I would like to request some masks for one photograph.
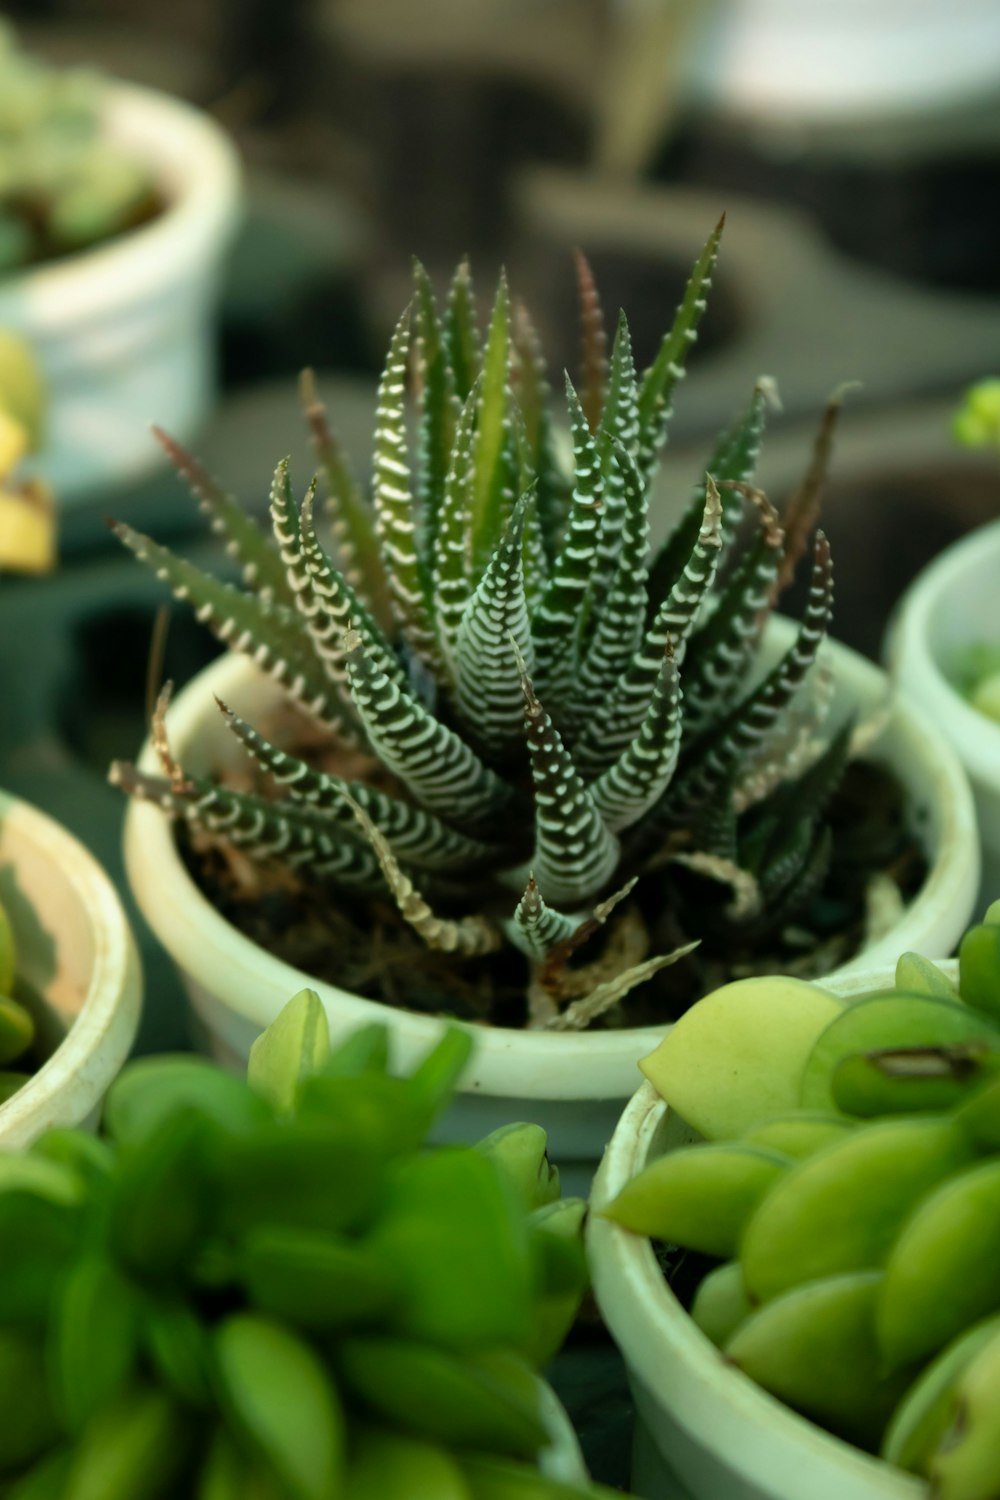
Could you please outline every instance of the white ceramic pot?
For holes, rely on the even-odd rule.
[[[335,1035],[377,1018],[391,1024],[396,1067],[410,1067],[439,1034],[442,1023],[436,1018],[385,1006],[315,980],[258,947],[221,917],[192,880],[178,855],[169,821],[154,805],[132,800],[125,822],[125,857],[130,884],[144,917],[178,966],[211,1053],[231,1067],[243,1069],[252,1042],[290,996],[308,983],[323,999]],[[638,1080],[637,1063],[661,1039],[663,1027],[560,1034],[476,1027],[477,1046],[446,1128],[456,1139],[475,1139],[501,1123],[517,1119],[535,1120],[549,1132],[550,1150],[560,1166],[575,1162],[594,1166]],[[896,703],[874,753],[893,764],[906,788],[913,819],[926,848],[930,869],[923,888],[892,931],[841,971],[847,973],[892,959],[907,948],[947,953],[968,925],[978,881],[976,832],[971,796],[959,764],[944,740],[912,709]],[[171,745],[184,767],[196,773],[243,761],[245,753],[226,727],[213,699],[215,694],[251,722],[260,722],[282,695],[244,657],[227,655],[198,675],[170,707],[167,723]],[[834,643],[829,648],[842,699],[832,712],[873,708],[887,693],[886,677],[873,663]],[[770,627],[768,651],[775,653],[789,643],[794,626],[781,619]],[[158,769],[149,745],[140,758],[145,769]]]
[[[912,583],[895,610],[886,638],[885,656],[891,675],[919,708],[934,721],[955,748],[970,779],[976,803],[982,848],[981,907],[1000,896],[1000,726],[971,706],[951,683],[965,648],[978,643],[1000,643],[1000,612],[996,587],[1000,576],[1000,521],[975,530],[942,552]]]
[[[955,0],[945,9],[935,0],[842,0],[836,7],[813,0],[730,0],[724,5],[703,6],[703,32],[693,50],[687,83],[694,94],[728,116],[785,126],[848,120],[862,127],[889,117],[914,116],[935,110],[946,112],[996,98],[1000,44],[1000,13],[992,0]]]
[[[52,486],[60,505],[72,505],[110,484],[123,485],[151,469],[158,457],[147,428],[155,420],[182,441],[192,438],[208,411],[214,388],[214,317],[224,257],[238,225],[241,171],[229,138],[209,117],[189,105],[149,89],[109,83],[104,100],[107,135],[150,165],[167,207],[152,221],[103,245],[5,278],[0,284],[0,326],[15,329],[29,340],[41,365],[48,392],[49,409],[44,446],[36,467]]]
[[[17,952],[18,972],[34,998],[39,1044],[47,1055],[44,1063],[15,1095],[0,1107],[0,1148],[24,1149],[42,1132],[54,1126],[96,1125],[103,1096],[127,1058],[138,1028],[141,996],[141,974],[137,951],[121,904],[107,875],[89,852],[59,824],[24,801],[0,792],[0,899],[11,920]]]
[[[645,1500],[926,1500],[924,1483],[836,1438],[781,1403],[732,1366],[696,1326],[666,1284],[650,1241],[592,1213],[586,1231],[593,1289],[604,1320],[624,1357],[637,1412],[631,1490]],[[605,1206],[649,1161],[692,1136],[647,1081],[632,1098],[614,1133],[594,1183],[592,1207]],[[887,967],[824,982],[824,987],[846,998],[893,984],[893,968]],[[957,964],[942,965],[955,978]]]

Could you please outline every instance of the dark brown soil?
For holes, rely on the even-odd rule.
[[[915,837],[906,828],[901,788],[889,773],[870,762],[854,761],[850,765],[829,809],[834,849],[827,877],[817,897],[785,927],[734,939],[732,926],[717,919],[729,889],[674,865],[643,876],[629,901],[637,903],[651,939],[651,952],[666,952],[698,936],[700,947],[635,990],[599,1024],[610,1027],[658,1024],[677,1017],[703,994],[730,979],[756,973],[794,973],[807,978],[819,977],[854,956],[866,938],[868,882],[877,871],[889,876],[907,902],[919,890],[927,865]],[[181,848],[191,873],[221,914],[252,940],[302,971],[364,996],[407,1008],[512,1028],[526,1024],[527,961],[512,948],[474,961],[429,951],[388,899],[352,899],[315,886],[307,888],[285,873],[268,870],[212,845],[195,846],[181,829]],[[461,909],[469,913],[497,896],[468,889]],[[580,951],[582,962],[599,953],[600,935]],[[499,915],[508,915],[515,901],[505,893]]]

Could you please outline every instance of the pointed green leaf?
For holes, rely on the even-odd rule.
[[[160,578],[168,584],[176,597],[189,603],[198,619],[231,648],[247,655],[285,689],[293,699],[333,733],[350,740],[350,704],[342,696],[317,657],[294,612],[282,606],[270,604],[214,578],[123,523],[114,523],[112,528],[121,541]]]
[[[596,445],[575,392],[567,376],[567,397],[575,456],[575,481],[567,529],[546,589],[531,619],[536,652],[536,674],[540,687],[557,708],[567,699],[576,665],[571,648],[595,558],[601,508],[601,477]]]
[[[391,681],[365,651],[359,636],[348,637],[347,667],[353,700],[372,744],[383,764],[407,786],[413,796],[426,808],[474,834],[503,815],[514,797],[511,789],[477,757],[473,750],[458,734],[433,717],[406,689]]]
[[[463,259],[457,268],[450,287],[443,328],[443,340],[448,362],[453,373],[456,395],[459,401],[464,402],[472,389],[480,370],[480,345],[469,263],[467,259]]]
[[[429,582],[418,545],[418,519],[408,458],[405,405],[406,376],[411,336],[411,308],[407,308],[395,327],[379,389],[376,422],[374,461],[374,485],[376,530],[394,613],[407,643],[418,658],[424,659],[433,639]]]
[[[499,856],[500,850],[453,830],[425,810],[399,800],[363,782],[347,782],[331,774],[316,770],[295,756],[273,745],[224,704],[219,704],[231,729],[262,768],[297,802],[324,814],[353,834],[356,827],[355,817],[344,796],[348,792],[384,835],[398,858],[429,870],[469,870]]]
[[[330,522],[339,566],[349,584],[364,601],[383,631],[391,630],[392,618],[388,584],[380,555],[372,511],[352,473],[342,448],[329,425],[325,409],[319,397],[313,372],[306,369],[300,378],[300,394],[315,453],[325,477],[328,491],[326,509]]]
[[[696,261],[672,326],[662,342],[655,361],[643,377],[639,397],[637,463],[647,482],[651,479],[657,466],[659,453],[665,441],[672,412],[674,390],[685,374],[685,362],[690,348],[697,338],[697,330],[706,307],[725,219],[723,214]]]
[[[470,505],[470,536],[473,567],[477,573],[487,563],[513,502],[513,477],[509,462],[510,399],[509,378],[509,298],[506,279],[502,273],[497,290],[483,362],[482,381],[479,392],[473,483]]]
[[[240,562],[243,584],[268,600],[289,605],[293,604],[293,596],[288,588],[281,560],[265,534],[251,515],[212,478],[197,460],[163,429],[154,424],[152,431],[181,475],[187,482],[209,520],[212,530],[225,540],[227,551]]]
[[[672,655],[666,655],[649,709],[637,736],[620,756],[589,789],[592,800],[605,825],[616,834],[637,822],[665,793],[678,762],[682,723],[682,697],[678,673]]]
[[[580,389],[582,406],[592,433],[596,434],[602,418],[608,382],[607,338],[600,296],[588,261],[581,249],[574,251],[580,312],[581,374]]]
[[[526,734],[531,760],[535,797],[535,846],[532,864],[542,897],[551,902],[575,907],[595,896],[613,875],[619,856],[618,841],[604,824],[553,722],[536,695],[520,659],[518,663],[524,697]]]
[[[522,535],[526,514],[530,509],[534,492],[527,493],[520,501],[465,611],[458,636],[456,658],[458,673],[457,706],[473,739],[481,743],[492,759],[501,759],[523,746],[523,698],[517,670],[509,645],[512,637],[530,670],[534,657],[524,590],[522,559]]]
[[[108,779],[130,795],[151,803],[166,813],[232,845],[259,862],[273,861],[300,872],[306,877],[347,889],[375,893],[382,887],[377,861],[364,843],[307,809],[242,792],[232,791],[201,778],[188,778],[179,786],[164,777],[149,776],[127,763],[113,762]]]
[[[432,289],[427,273],[419,262],[414,262],[415,294],[414,298],[420,403],[419,440],[420,466],[420,493],[423,510],[422,525],[419,540],[424,562],[425,577],[430,575],[435,552],[439,513],[443,502],[446,479],[459,409],[452,370],[448,363]]]

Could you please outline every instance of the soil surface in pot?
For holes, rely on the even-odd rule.
[[[814,897],[787,922],[765,916],[737,930],[723,917],[732,894],[728,886],[673,863],[646,873],[604,928],[566,959],[565,968],[549,979],[569,983],[562,996],[571,999],[573,971],[602,957],[625,956],[623,967],[701,938],[700,947],[631,992],[596,1024],[613,1028],[659,1024],[677,1017],[701,995],[732,978],[759,973],[791,973],[807,978],[820,977],[842,964],[895,921],[903,904],[914,897],[926,873],[926,859],[906,825],[903,790],[890,772],[870,761],[852,760],[829,807],[831,854],[825,879]],[[177,830],[181,851],[192,877],[220,913],[251,940],[302,971],[354,993],[399,1007],[513,1028],[527,1025],[528,962],[512,947],[473,961],[429,950],[399,915],[391,899],[359,899],[303,882],[285,870],[258,865],[242,854],[182,829]],[[315,734],[304,740],[290,731],[295,719],[265,726],[269,738],[348,780],[359,777],[400,794],[380,766],[321,753]],[[226,784],[273,795],[274,787],[248,764],[245,772],[225,774]],[[466,885],[454,913],[486,909],[473,885]],[[498,917],[511,915],[517,896],[501,890]],[[434,893],[435,910],[448,915],[448,902]]]
[[[111,244],[158,218],[169,206],[167,199],[156,190],[152,190],[135,205],[132,211],[113,233],[102,238],[85,241],[68,248],[52,238],[47,229],[45,212],[38,203],[29,198],[5,200],[4,209],[6,214],[17,221],[27,232],[31,248],[29,257],[24,261],[0,269],[0,281],[27,273],[39,266],[57,262],[70,262],[74,257]]]

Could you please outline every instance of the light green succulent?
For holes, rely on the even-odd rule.
[[[308,765],[223,706],[228,724],[281,796],[251,794],[178,769],[159,730],[164,778],[116,762],[111,776],[122,787],[259,859],[284,862],[302,881],[365,897],[390,889],[401,913],[429,945],[462,960],[513,948],[525,956],[534,1025],[585,1025],[683,950],[652,957],[633,902],[614,915],[601,957],[576,974],[566,961],[642,875],[680,861],[718,882],[711,918],[760,932],[784,921],[822,885],[831,845],[823,813],[846,757],[844,732],[817,754],[808,681],[831,615],[832,577],[828,542],[817,534],[808,604],[794,641],[758,681],[752,673],[767,616],[808,546],[836,402],[831,404],[812,470],[783,528],[765,496],[750,485],[768,406],[770,382],[758,382],[746,410],[719,441],[672,536],[650,554],[650,491],[718,252],[721,222],[699,256],[681,305],[650,369],[637,377],[626,318],[621,315],[607,360],[601,311],[587,268],[581,261],[585,380],[565,387],[574,468],[567,478],[555,458],[545,370],[532,326],[501,278],[484,342],[479,337],[467,264],[458,267],[442,312],[419,265],[412,300],[395,328],[378,396],[371,505],[354,482],[312,390],[307,409],[326,481],[332,550],[321,537],[315,479],[298,504],[286,460],[278,464],[271,490],[271,538],[186,455],[168,445],[243,570],[243,588],[216,580],[124,524],[116,533],[224,642],[251,655],[336,742],[370,758],[371,776],[342,778]]]
[[[0,21],[0,273],[102,241],[139,221],[155,207],[156,189],[146,166],[106,137],[102,111],[102,84],[97,77],[81,69],[58,69],[20,51],[10,28]]]

